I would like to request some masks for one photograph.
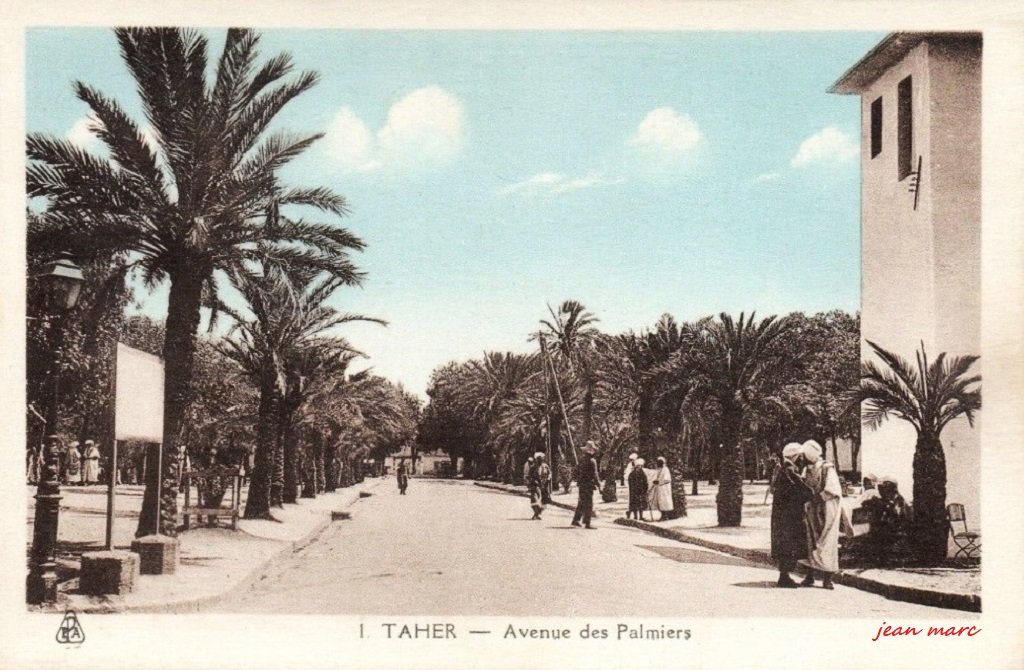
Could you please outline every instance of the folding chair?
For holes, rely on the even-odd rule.
[[[947,516],[949,531],[957,548],[954,558],[958,558],[962,554],[967,558],[973,558],[975,553],[981,551],[981,534],[968,530],[964,505],[957,503],[952,503],[947,506]],[[955,525],[958,523],[962,526],[962,530],[958,532]]]

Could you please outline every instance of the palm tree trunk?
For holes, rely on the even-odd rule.
[[[163,355],[164,359],[164,407],[161,482],[147,482],[136,537],[154,533],[156,525],[157,495],[160,500],[160,533],[172,536],[177,534],[177,504],[178,482],[175,466],[185,417],[189,402],[196,347],[196,334],[199,324],[203,280],[204,274],[197,268],[188,268],[183,272],[172,272]]]
[[[585,444],[592,439],[593,409],[594,399],[593,384],[587,381],[583,401],[583,413],[582,434],[581,441]]]
[[[316,492],[321,493],[326,492],[328,472],[328,465],[326,452],[321,435],[317,434],[315,445],[315,456],[317,467],[317,471]]]
[[[273,407],[274,426],[273,431],[273,464],[270,487],[270,506],[283,507],[283,494],[285,478],[284,445],[280,419],[281,403],[280,392],[275,387]]]
[[[720,460],[720,474],[719,489],[716,498],[718,525],[722,527],[739,527],[742,521],[742,504],[743,498],[742,483],[744,459],[739,436],[742,419],[741,411],[734,407],[723,408],[722,423],[722,444]]]
[[[261,384],[256,431],[256,448],[253,471],[245,506],[245,519],[270,518],[270,488],[273,471],[276,427],[273,413],[274,380],[267,379]]]
[[[946,464],[942,445],[938,438],[920,434],[917,441],[913,462],[913,495],[914,531],[921,558],[929,563],[941,563],[947,556],[946,486],[947,482]]]
[[[549,422],[550,428],[550,436],[551,452],[550,457],[553,480],[553,490],[557,490],[558,484],[560,480],[559,474],[560,458],[560,441],[562,421],[561,413],[557,409],[551,413]]]
[[[294,426],[294,416],[290,404],[280,413],[280,429],[283,446],[283,486],[282,499],[284,503],[296,503],[299,492],[299,478],[298,473],[299,465],[297,455],[297,438]],[[289,402],[285,400],[282,404]]]
[[[691,491],[692,496],[699,495],[698,486],[698,481],[701,475],[703,454],[705,450],[703,440],[697,442],[691,453],[691,467],[693,474],[693,479]]]
[[[654,419],[653,415],[654,407],[653,399],[650,392],[646,389],[641,391],[637,410],[637,423],[638,439],[642,457],[649,462],[652,461],[655,455],[654,450],[655,446],[653,437]]]

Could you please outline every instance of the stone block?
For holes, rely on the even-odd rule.
[[[149,535],[134,540],[131,545],[131,551],[137,553],[140,559],[140,572],[147,575],[172,574],[176,571],[178,560],[178,543],[176,539],[165,535]]]
[[[79,578],[79,592],[88,595],[123,595],[133,590],[140,572],[140,563],[139,556],[131,552],[119,551],[99,551],[82,554]]]

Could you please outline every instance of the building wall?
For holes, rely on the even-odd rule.
[[[916,349],[922,341],[931,357],[944,350],[950,354],[980,353],[980,49],[963,42],[924,41],[862,93],[862,358],[877,360],[867,343],[868,339],[913,361]],[[980,443],[978,430],[960,419],[943,433],[949,472],[947,501],[964,503],[972,523],[979,522]],[[897,477],[901,491],[909,500],[912,493],[912,460],[916,433],[910,425],[892,418],[878,430],[863,430],[863,472]],[[897,85],[909,74],[913,80],[913,152],[915,169],[918,155],[922,158],[919,201],[915,211],[913,194],[908,190],[913,178],[897,179]],[[881,95],[883,100],[882,152],[871,158],[871,103]]]

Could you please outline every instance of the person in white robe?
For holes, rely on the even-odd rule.
[[[79,449],[79,442],[73,440],[70,444],[66,454],[67,462],[67,479],[66,483],[69,485],[79,485],[82,481],[81,464],[81,453]]]
[[[656,470],[653,478],[650,482],[650,486],[648,495],[650,510],[660,512],[659,521],[664,520],[667,513],[674,510],[671,487],[671,474],[668,468],[664,457],[658,457]]]
[[[85,447],[82,457],[82,480],[84,484],[96,484],[99,480],[99,467],[100,453],[93,440],[86,440]]]
[[[822,588],[833,589],[832,574],[839,572],[838,544],[841,522],[841,505],[842,489],[835,465],[822,459],[822,449],[816,441],[810,440],[802,444],[803,460],[806,464],[804,480],[810,491],[811,499],[805,505],[808,551],[808,557],[798,562],[809,570],[802,586],[814,586],[816,573],[822,575]]]

